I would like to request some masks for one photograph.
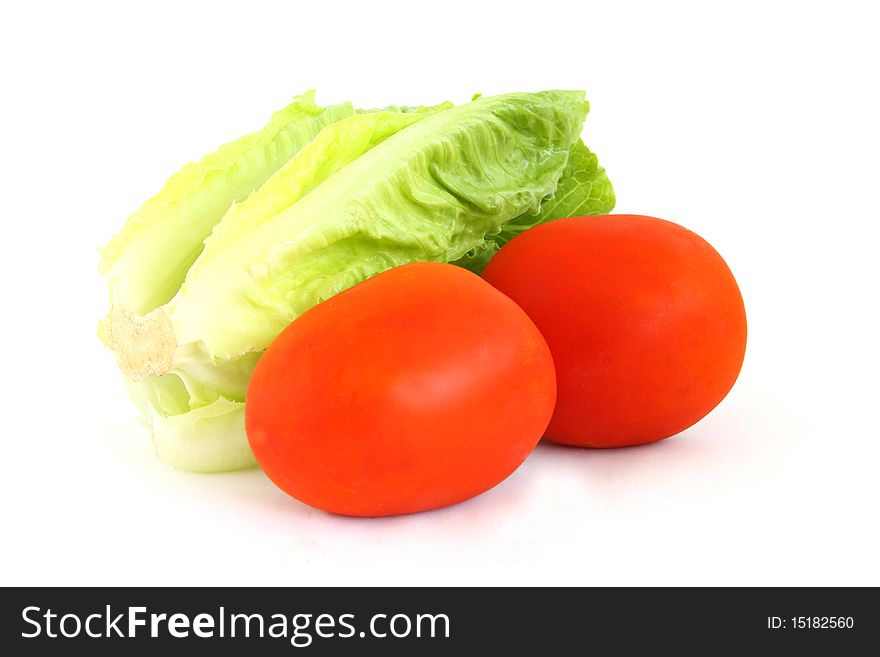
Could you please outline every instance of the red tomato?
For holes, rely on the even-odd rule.
[[[557,372],[558,400],[546,437],[560,443],[592,447],[613,447],[646,443],[669,437],[691,426],[713,409],[731,389],[742,366],[746,342],[746,317],[741,294],[729,268],[719,254],[699,236],[673,223],[646,216],[616,215],[562,219],[532,228],[506,244],[489,263],[483,277],[518,303],[536,323],[550,346]]]
[[[427,510],[466,500],[498,484],[521,464],[542,436],[555,404],[555,375],[550,351],[534,324],[514,302],[470,272],[455,266],[435,263],[415,263],[384,272],[312,308],[287,327],[262,356],[251,379],[246,401],[246,425],[249,442],[260,465],[276,484],[298,500],[330,512],[359,516],[382,516]]]

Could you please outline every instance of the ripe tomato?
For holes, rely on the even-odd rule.
[[[289,325],[261,357],[250,381],[246,399],[246,427],[250,444],[260,465],[277,485],[302,502],[335,513],[360,516],[381,516],[426,510],[463,501],[498,484],[519,466],[540,439],[553,411],[556,390],[552,357],[542,336],[529,318],[515,303],[469,271],[441,263],[414,263],[384,272],[312,308]]]
[[[550,346],[557,372],[558,400],[546,437],[560,443],[593,447],[612,447],[645,443],[669,437],[696,423],[722,400],[734,384],[743,363],[746,341],[746,317],[741,294],[731,272],[721,256],[701,237],[671,222],[644,216],[618,215],[569,218],[553,221],[526,231],[503,247],[485,269],[484,278],[521,305],[538,326]]]

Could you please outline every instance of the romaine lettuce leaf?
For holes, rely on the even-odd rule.
[[[568,162],[559,180],[555,194],[543,203],[538,214],[525,213],[505,224],[497,234],[488,236],[483,241],[454,263],[477,273],[481,272],[501,246],[520,233],[532,227],[555,219],[578,216],[606,214],[612,211],[616,202],[614,190],[603,168],[599,165],[597,157],[579,140],[572,148]]]
[[[243,430],[244,395],[249,377],[261,352],[255,351],[234,359],[218,360],[210,357],[199,342],[173,348],[173,367],[159,375],[143,376],[119,361],[123,371],[127,373],[127,387],[130,395],[142,410],[160,458],[180,468],[193,471],[233,470],[255,464]],[[444,103],[436,106],[396,107],[357,113],[328,126],[243,202],[232,206],[223,220],[223,227],[216,227],[217,239],[232,241],[303,197],[324,180],[393,134],[430,114],[448,109],[452,104]],[[113,309],[99,331],[105,342],[120,357],[118,340],[133,336],[119,336],[132,316],[124,307]],[[148,335],[136,334],[133,341],[150,352]],[[161,312],[146,315],[147,322],[165,317]]]
[[[479,244],[487,234],[497,233],[508,221],[525,213],[538,214],[543,200],[552,196],[580,133],[587,110],[583,92],[552,91],[489,97],[427,116],[359,156],[305,195],[269,218],[254,206],[255,221],[238,217],[230,228],[225,217],[206,241],[204,252],[191,268],[180,291],[166,309],[177,345],[199,342],[211,359],[234,359],[265,348],[296,316],[323,300],[381,271],[412,261],[455,261]],[[294,167],[302,152],[289,163]]]
[[[246,437],[244,421],[244,403],[228,400],[222,397],[211,403],[179,415],[167,416],[150,408],[147,415],[147,423],[151,431],[157,456],[163,461],[183,470],[198,472],[213,472],[234,470],[256,465]]]
[[[314,102],[314,92],[310,91],[273,115],[265,128],[222,146],[196,163],[189,163],[169,179],[161,191],[142,205],[126,222],[123,228],[103,250],[100,269],[108,278],[112,303],[142,315],[168,302],[178,290],[188,270],[201,251],[204,240],[234,202],[243,200],[320,131],[325,126],[354,113],[354,108],[348,103],[322,108]]]
[[[555,194],[543,204],[538,214],[534,215],[526,213],[504,225],[500,232],[491,238],[501,246],[520,233],[536,225],[556,219],[577,216],[607,214],[613,209],[616,201],[614,190],[603,168],[599,165],[597,156],[586,147],[582,141],[578,141],[572,149],[568,163],[561,177]]]

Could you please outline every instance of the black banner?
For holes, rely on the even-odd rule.
[[[639,588],[502,589],[218,588],[214,589],[120,588],[9,588],[2,590],[2,644],[5,654],[57,654],[80,649],[91,655],[118,655],[139,647],[162,651],[161,655],[192,654],[193,649],[213,650],[215,654],[294,654],[337,655],[379,651],[389,655],[446,655],[464,649],[512,650],[516,653],[552,654],[551,650],[574,650],[585,653],[611,645],[614,655],[647,646],[712,654],[717,649],[791,649],[807,647],[839,655],[877,642],[879,606],[876,589],[808,588],[795,589]]]

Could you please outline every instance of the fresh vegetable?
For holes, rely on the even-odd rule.
[[[732,273],[720,255],[703,238],[671,222],[644,216],[622,215],[563,219],[538,226],[513,239],[492,259],[484,273],[485,279],[520,304],[541,330],[553,354],[557,374],[558,400],[546,437],[561,443],[592,447],[613,447],[651,442],[674,435],[699,421],[727,395],[740,372],[745,352],[747,328],[743,300]]]
[[[179,289],[189,268],[202,250],[203,242],[233,203],[241,202],[327,125],[355,113],[351,102],[324,108],[314,102],[314,92],[308,92],[274,115],[263,129],[224,145],[198,162],[188,164],[168,180],[161,192],[146,202],[129,218],[124,227],[103,250],[100,266],[101,272],[108,277],[112,302],[131,312],[142,315],[169,301]]]
[[[315,304],[375,274],[400,264],[422,260],[445,261],[458,259],[491,232],[498,232],[506,222],[526,212],[538,213],[545,198],[552,196],[587,114],[583,95],[577,92],[546,92],[482,98],[466,105],[427,115],[374,148],[351,139],[350,122],[374,119],[375,115],[356,116],[333,125],[318,137],[340,130],[331,150],[316,142],[299,154],[276,175],[281,176],[304,169],[330,173],[302,194],[296,185],[272,185],[289,194],[277,203],[270,192],[271,206],[266,212],[260,192],[225,217],[206,241],[203,254],[190,269],[181,290],[164,311],[177,344],[199,343],[212,360],[233,360],[265,348],[291,320]],[[345,167],[328,166],[323,160],[329,155],[333,162],[345,156]],[[389,118],[399,123],[399,115],[390,113]],[[358,148],[350,158],[348,148]]]
[[[463,501],[496,485],[517,468],[540,439],[554,408],[555,378],[551,353],[534,324],[514,302],[465,269],[439,263],[416,263],[394,268],[333,297],[301,315],[281,333],[258,362],[247,391],[246,414],[247,434],[259,464],[276,484],[298,500],[334,513],[361,516],[380,516],[427,510]]]
[[[243,404],[249,378],[262,352],[291,321],[316,304],[384,270],[413,261],[457,262],[478,272],[500,243],[525,227],[567,211],[608,212],[615,202],[609,181],[578,137],[588,108],[581,91],[550,91],[482,98],[461,106],[409,107],[360,112],[346,105],[320,109],[309,95],[300,100],[288,120],[244,140],[254,148],[228,146],[172,178],[161,194],[141,208],[105,250],[103,269],[109,276],[112,306],[98,332],[116,356],[130,392],[148,419],[159,456],[179,468],[208,471],[231,469],[254,464],[243,429]]]
[[[532,227],[552,220],[574,216],[604,214],[615,206],[614,191],[603,168],[599,165],[597,156],[588,150],[582,141],[578,141],[571,150],[568,162],[558,183],[556,193],[542,204],[540,211],[537,215],[526,213],[505,224],[499,233],[487,235],[484,241],[455,263],[480,273],[499,248],[520,233]]]

